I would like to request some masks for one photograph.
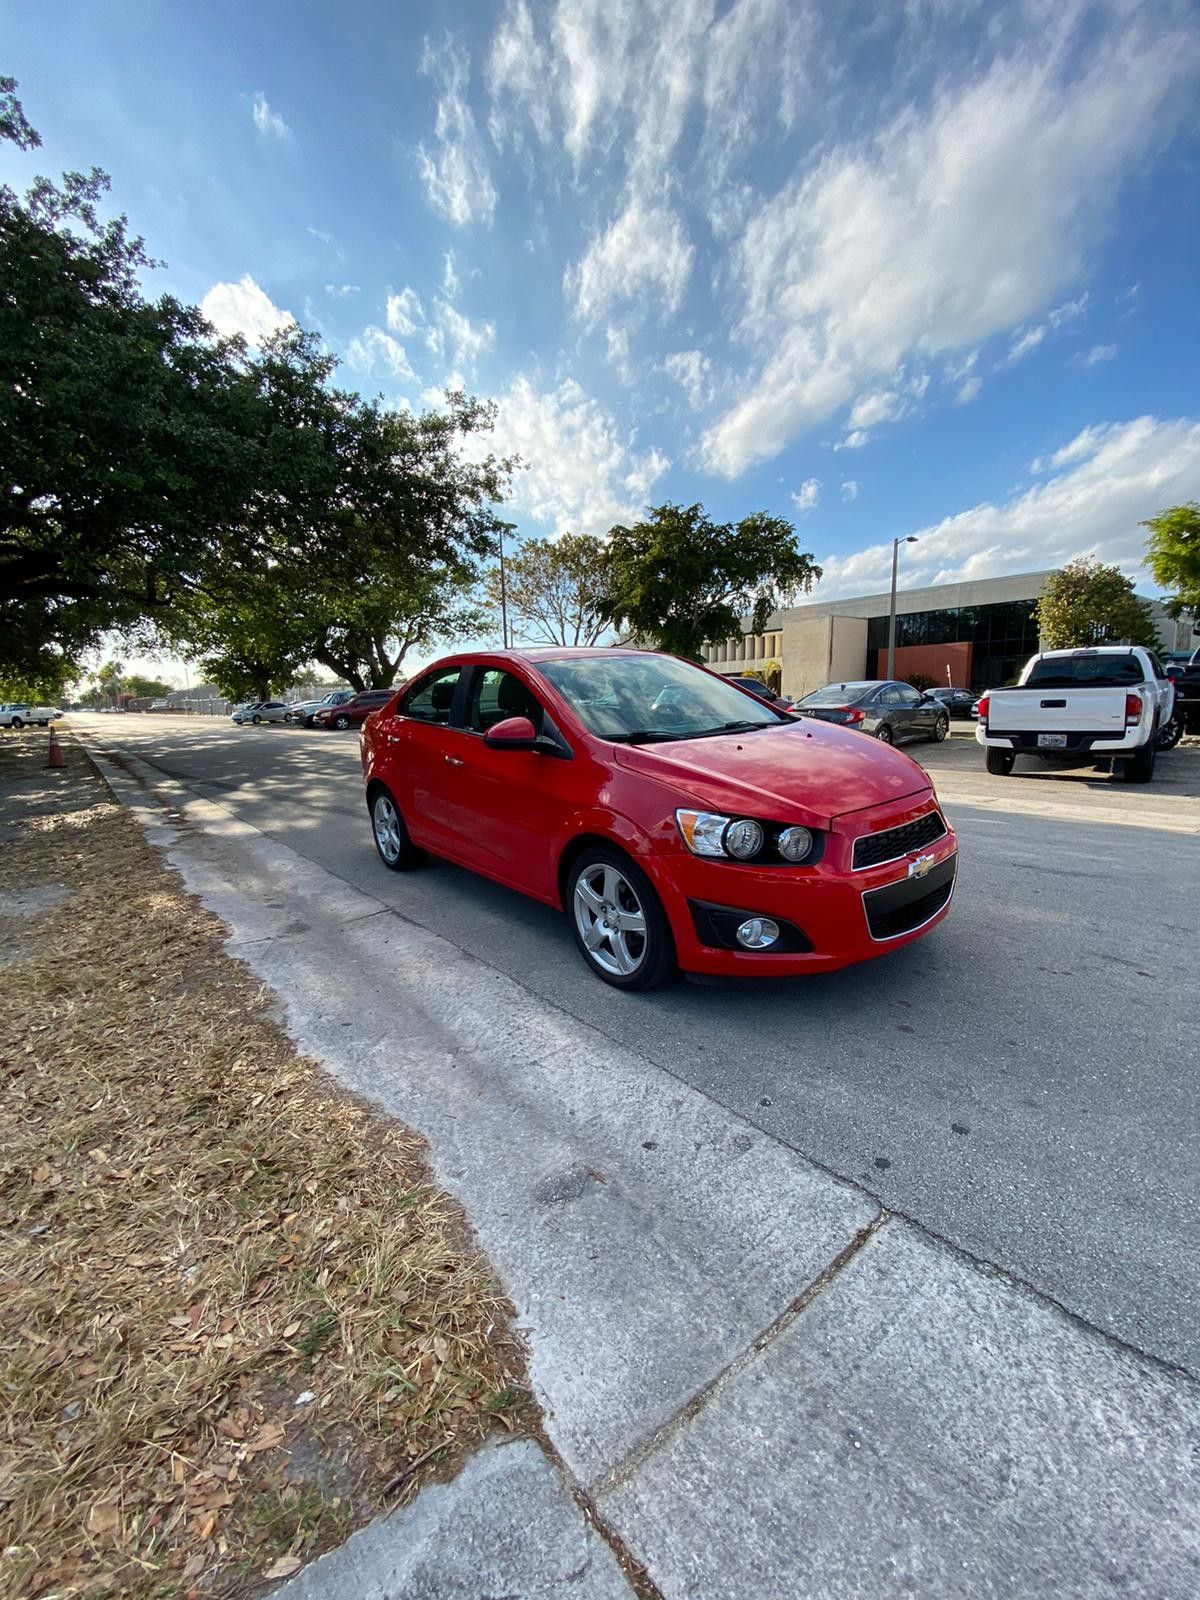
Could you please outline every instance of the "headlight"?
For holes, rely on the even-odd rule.
[[[813,836],[808,829],[797,826],[789,826],[781,831],[776,840],[776,847],[785,860],[794,863],[804,860],[811,852],[813,845]]]
[[[767,823],[715,813],[681,809],[675,812],[677,826],[684,843],[693,854],[707,858],[745,862],[798,864],[819,855],[819,837],[802,826]]]

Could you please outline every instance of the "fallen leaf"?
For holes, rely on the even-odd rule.
[[[263,1575],[264,1580],[280,1579],[289,1577],[299,1570],[302,1563],[300,1557],[289,1555],[277,1559]]]
[[[112,1532],[119,1524],[119,1510],[114,1504],[97,1503],[90,1508],[87,1519],[87,1530],[95,1536]]]

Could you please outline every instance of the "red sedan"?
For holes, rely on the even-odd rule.
[[[925,772],[906,755],[837,726],[792,717],[698,666],[662,654],[612,649],[541,649],[454,655],[427,669],[364,723],[361,746],[366,792],[379,857],[393,871],[413,867],[425,849],[565,911],[584,959],[602,980],[627,990],[653,987],[678,970],[704,974],[779,976],[834,969],[894,950],[928,932],[947,912],[956,880],[956,843]]]

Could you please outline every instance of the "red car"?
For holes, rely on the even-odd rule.
[[[353,726],[360,726],[371,713],[376,711],[394,697],[397,691],[393,689],[361,691],[345,702],[320,709],[313,714],[312,721],[314,726],[329,729],[345,730]]]
[[[707,670],[667,655],[619,649],[543,649],[453,655],[426,670],[365,724],[360,748],[378,855],[393,871],[411,868],[425,849],[565,911],[584,959],[602,980],[627,990],[653,987],[678,970],[705,974],[778,976],[830,970],[880,955],[921,937],[946,914],[956,881],[956,843],[925,772],[906,755],[837,726],[787,716]]]

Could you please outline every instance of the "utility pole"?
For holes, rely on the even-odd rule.
[[[902,540],[899,536],[893,539],[888,639],[886,676],[889,680],[894,678],[894,656],[895,652],[898,546],[900,542],[913,543],[918,541],[916,536],[908,536]]]
[[[506,576],[505,567],[504,536],[505,531],[513,532],[517,524],[501,522],[497,525],[499,529],[499,562],[502,620],[502,647],[506,650],[509,646],[509,632],[507,620]]]

